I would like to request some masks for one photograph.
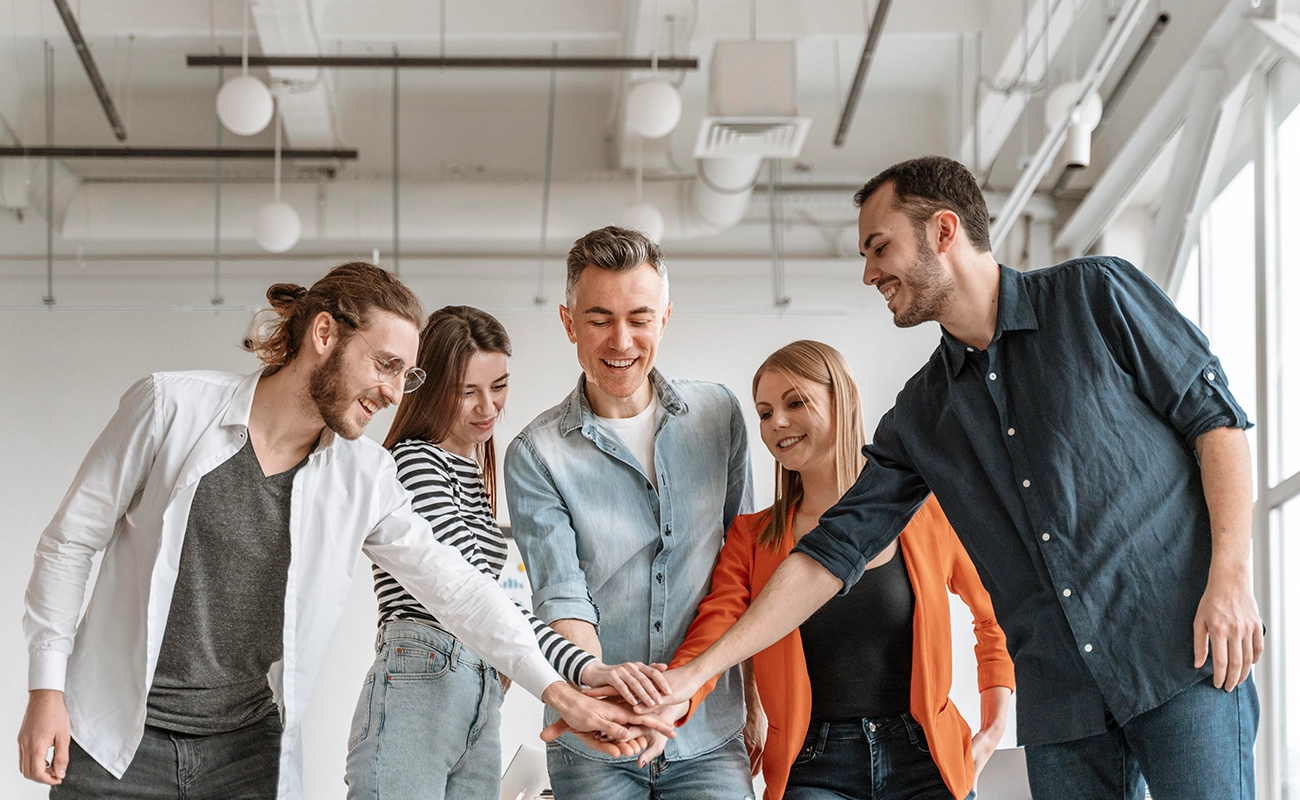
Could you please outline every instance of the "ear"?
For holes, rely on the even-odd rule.
[[[321,311],[313,318],[307,329],[307,347],[318,356],[323,356],[334,346],[338,344],[339,336],[337,327],[338,323],[329,312]]]
[[[661,340],[672,312],[672,304],[670,300],[667,306],[660,321],[659,338]]]
[[[936,223],[937,235],[937,241],[935,247],[936,254],[944,254],[956,245],[961,227],[960,218],[956,213],[947,208],[936,213],[934,219]]]
[[[576,344],[575,322],[570,311],[564,304],[558,306],[560,318],[570,342]]]

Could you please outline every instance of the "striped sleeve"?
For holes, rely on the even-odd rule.
[[[563,676],[573,684],[582,685],[581,677],[584,669],[590,664],[597,661],[596,657],[567,639],[520,605],[520,610],[528,619],[537,638],[540,650],[549,663]]]

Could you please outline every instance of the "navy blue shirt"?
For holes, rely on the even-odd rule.
[[[1026,274],[1001,266],[996,330],[986,351],[970,347],[946,333],[927,365],[909,380],[865,449],[869,464],[849,491],[796,546],[843,580],[847,591],[871,558],[895,538],[933,490],[989,591],[1016,670],[1019,740],[1026,745],[1070,741],[1104,732],[1106,711],[1121,725],[1211,674],[1211,663],[1193,669],[1193,621],[1208,578],[1212,532],[1194,444],[1198,436],[1217,427],[1250,427],[1204,337],[1157,286],[1130,264],[1118,258],[1088,257]]]

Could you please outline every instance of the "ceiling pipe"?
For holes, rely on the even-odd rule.
[[[995,252],[1001,247],[1015,222],[1039,183],[1046,174],[1064,142],[1071,115],[1067,113],[1053,123],[1030,163],[1021,175],[1002,212],[993,222],[990,232],[991,247]],[[1131,35],[1149,0],[1128,0],[1111,24],[1088,69],[1080,81],[1079,95],[1073,106],[1079,106],[1090,93],[1096,91],[1112,68],[1126,42]]]
[[[853,81],[841,115],[834,139],[834,147],[842,147],[846,140],[860,96],[890,8],[891,0],[878,0],[870,30],[869,30]]]
[[[126,141],[127,134],[88,46],[66,0],[53,0],[58,11],[111,127],[118,141]]]
[[[440,57],[411,56],[309,55],[250,56],[247,61],[250,67],[370,68],[394,69],[417,68],[457,69],[544,69],[647,70],[653,67],[652,57]],[[239,56],[192,54],[187,56],[187,67],[241,66],[242,60]],[[699,65],[697,57],[659,58],[657,64],[660,70],[697,70]]]
[[[185,147],[108,147],[86,146],[0,146],[0,158],[35,158],[39,157],[101,159],[177,159],[208,160],[219,159],[270,160],[276,157],[274,148],[207,148]],[[281,159],[318,159],[355,160],[358,156],[357,149],[287,149],[280,152]]]
[[[1120,76],[1103,106],[1101,117],[1092,134],[1095,139],[1101,129],[1105,126],[1134,80],[1135,76],[1145,63],[1170,21],[1170,13],[1160,12],[1133,57]],[[1052,197],[1060,197],[1064,192],[1075,170],[1067,168],[1063,169],[1061,175],[1051,191]]]

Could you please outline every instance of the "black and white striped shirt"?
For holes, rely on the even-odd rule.
[[[424,441],[406,439],[392,449],[401,483],[412,493],[414,510],[429,521],[434,535],[440,542],[457,548],[466,560],[494,580],[499,580],[508,552],[504,535],[495,522],[477,463]],[[542,653],[556,670],[572,683],[579,684],[582,671],[595,657],[566,639],[523,607],[518,606],[532,626]],[[388,573],[373,564],[380,626],[393,620],[416,621],[444,630],[437,620]]]

